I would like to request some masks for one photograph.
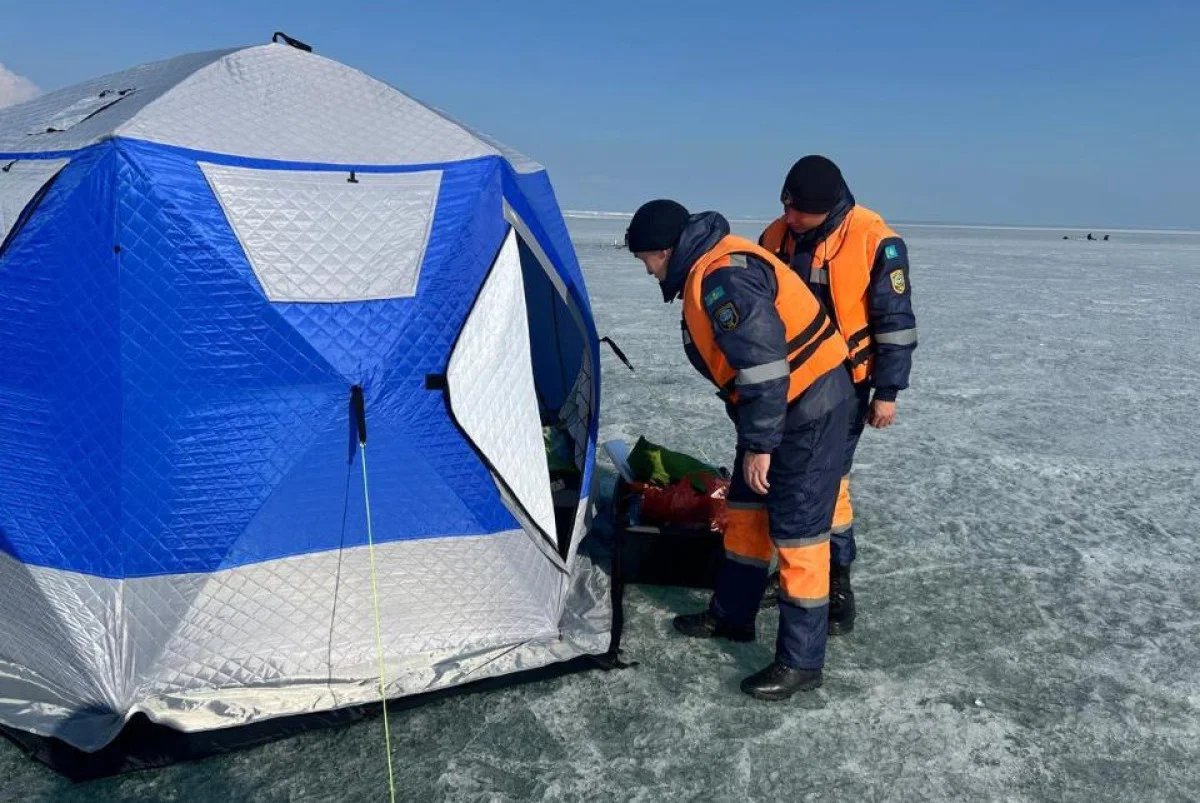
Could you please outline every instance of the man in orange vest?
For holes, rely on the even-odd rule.
[[[856,204],[839,168],[826,157],[809,155],[796,162],[787,175],[781,195],[785,214],[765,229],[758,243],[788,264],[803,279],[835,321],[849,351],[849,362],[857,403],[848,432],[831,545],[830,634],[850,633],[854,627],[855,607],[849,569],[856,554],[849,476],[857,444],[866,424],[879,429],[890,427],[895,420],[897,394],[908,385],[913,351],[918,347],[905,242],[874,212]]]
[[[659,283],[666,303],[682,298],[683,344],[690,363],[716,386],[737,431],[736,457],[728,498],[728,517],[723,539],[726,554],[708,610],[675,618],[674,627],[689,637],[751,641],[773,553],[777,551],[781,572],[779,597],[780,617],[775,660],[763,670],[743,680],[741,690],[760,699],[779,700],[821,684],[828,628],[829,539],[853,397],[845,362],[848,355],[845,341],[811,292],[788,266],[751,241],[732,236],[726,219],[713,211],[692,216],[678,202],[661,200],[642,205],[630,223],[625,244]]]

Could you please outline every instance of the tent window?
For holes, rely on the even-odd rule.
[[[330,303],[414,297],[440,190],[441,172],[374,173],[331,171],[262,170],[203,163],[199,164],[224,211],[267,298],[276,302]]]
[[[49,160],[21,160],[0,162],[0,256],[30,218],[58,174],[69,161],[65,159]]]
[[[46,122],[27,132],[30,136],[63,132],[68,130],[115,104],[136,91],[133,87],[125,89],[107,89],[95,94],[82,98],[69,106],[61,110]]]

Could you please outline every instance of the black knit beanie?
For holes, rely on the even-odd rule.
[[[657,251],[673,248],[677,243],[690,218],[690,214],[686,208],[675,201],[661,199],[647,202],[636,211],[626,232],[625,241],[627,248],[634,253]]]
[[[803,213],[820,214],[829,212],[841,199],[845,183],[840,170],[835,163],[825,157],[817,155],[809,155],[796,162],[787,174],[781,194],[781,200],[783,204]]]

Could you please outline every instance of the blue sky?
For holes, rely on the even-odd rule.
[[[627,211],[649,197],[673,196],[694,208],[716,208],[734,217],[775,213],[781,178],[793,160],[808,152],[826,153],[841,164],[859,200],[896,219],[1002,223],[1200,228],[1200,4],[1191,2],[905,3],[659,2],[316,2],[312,1],[175,3],[120,0],[105,2],[17,3],[0,24],[0,63],[45,90],[179,52],[266,41],[276,28],[311,42],[321,54],[352,64],[460,117],[547,164],[564,207]]]

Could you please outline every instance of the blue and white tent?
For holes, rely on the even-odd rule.
[[[0,724],[92,751],[107,745],[134,713],[187,732],[375,702],[379,699],[363,459],[374,535],[388,697],[405,696],[606,651],[612,629],[607,575],[577,551],[587,523],[598,410],[597,340],[583,279],[544,169],[354,68],[283,44],[188,55],[113,74],[0,111]],[[550,475],[544,426],[566,436],[574,471]],[[365,403],[367,446],[359,450],[352,399],[357,386]]]

